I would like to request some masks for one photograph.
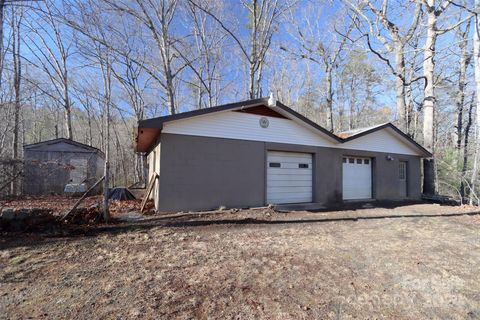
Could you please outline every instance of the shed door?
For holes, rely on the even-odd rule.
[[[298,153],[270,151],[267,154],[267,203],[274,204],[312,202],[312,155],[307,153]]]
[[[343,197],[344,200],[364,199],[372,199],[372,167],[370,158],[348,157],[343,157]]]
[[[72,166],[70,173],[70,183],[77,184],[83,183],[86,181],[87,177],[88,160],[86,159],[71,159],[70,162],[71,168]]]

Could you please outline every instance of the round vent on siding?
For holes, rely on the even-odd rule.
[[[267,128],[269,125],[269,120],[265,117],[261,117],[259,121],[260,126],[263,128]]]

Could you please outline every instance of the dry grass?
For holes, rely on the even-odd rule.
[[[0,318],[113,318],[201,318],[278,319],[319,318],[348,319],[352,318],[419,319],[447,318],[451,319],[480,318],[480,284],[478,270],[480,263],[480,215],[429,217],[430,214],[453,214],[472,209],[444,207],[432,205],[415,205],[390,209],[369,209],[353,211],[320,213],[299,212],[279,214],[266,210],[246,210],[233,213],[229,211],[213,214],[178,214],[165,217],[154,216],[144,221],[93,229],[85,235],[59,238],[42,235],[5,235],[0,241]],[[392,219],[380,217],[392,215],[405,217]],[[350,220],[360,216],[367,219]]]

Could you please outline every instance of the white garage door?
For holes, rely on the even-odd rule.
[[[293,203],[312,202],[312,155],[307,153],[278,152],[270,150],[267,154],[267,203],[272,204]]]
[[[372,171],[371,160],[370,158],[348,157],[343,157],[343,200],[364,199],[372,199]]]

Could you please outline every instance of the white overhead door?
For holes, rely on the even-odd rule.
[[[372,167],[370,158],[348,157],[343,157],[343,200],[366,199],[372,199]]]
[[[307,153],[298,153],[270,151],[267,154],[267,203],[272,204],[293,203],[312,202],[312,155]]]

